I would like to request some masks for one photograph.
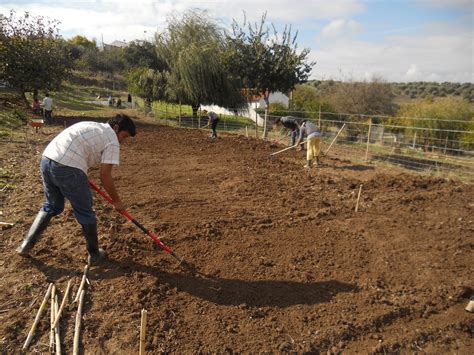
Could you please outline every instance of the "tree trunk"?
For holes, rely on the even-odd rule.
[[[200,107],[200,104],[196,104],[198,105],[192,105],[192,114],[194,118],[197,118],[198,114],[197,113]]]
[[[29,109],[30,107],[30,105],[26,97],[25,92],[26,91],[21,90],[19,94],[20,94],[20,96],[24,103],[26,109]]]

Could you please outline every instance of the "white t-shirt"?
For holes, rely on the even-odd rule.
[[[53,100],[49,97],[45,97],[43,100],[43,106],[45,110],[52,111]]]
[[[88,169],[101,163],[108,164],[119,165],[119,161],[120,145],[117,136],[115,132],[108,123],[85,122],[81,122],[71,126],[64,130],[50,142],[42,155],[61,164],[80,169],[87,174]]]

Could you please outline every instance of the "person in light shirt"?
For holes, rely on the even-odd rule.
[[[307,153],[307,164],[303,167],[307,168],[311,168],[314,158],[316,165],[320,165],[319,157],[321,149],[321,133],[316,125],[312,122],[310,120],[304,119],[300,127],[300,131],[298,139],[295,145],[296,149],[301,150],[300,144],[306,135]]]
[[[44,116],[47,123],[50,124],[52,123],[52,116],[53,104],[53,100],[50,98],[48,93],[46,93],[42,103],[44,112]]]
[[[53,217],[59,215],[64,209],[65,199],[68,199],[72,207],[76,220],[81,224],[91,262],[93,264],[100,262],[105,256],[105,252],[98,246],[97,225],[96,216],[92,207],[93,201],[87,175],[88,169],[100,164],[100,178],[103,186],[111,198],[114,206],[119,212],[125,209],[114,184],[112,173],[113,166],[119,164],[120,144],[127,138],[136,134],[136,128],[132,119],[125,115],[119,114],[106,123],[88,122],[77,123],[64,130],[51,141],[43,152],[40,164],[45,200],[24,240],[17,251],[21,256],[28,256],[33,247]]]

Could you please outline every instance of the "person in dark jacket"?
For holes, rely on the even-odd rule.
[[[294,146],[299,132],[299,123],[297,118],[290,116],[283,116],[285,117],[280,117],[275,120],[275,125],[278,127],[282,127],[287,129],[290,131],[291,141],[291,145]]]
[[[215,112],[211,111],[203,110],[203,112],[208,118],[208,122],[207,126],[210,126],[211,128],[211,138],[217,138],[217,130],[216,132],[217,125],[219,121],[219,117],[218,116]]]

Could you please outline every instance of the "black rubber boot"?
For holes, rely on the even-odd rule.
[[[316,164],[317,166],[321,166],[321,164],[319,156],[317,156],[316,159]]]
[[[91,265],[97,264],[101,262],[101,261],[105,259],[105,251],[98,247],[97,224],[81,224],[83,232],[86,239],[88,254],[89,252],[89,260]]]
[[[17,253],[24,257],[28,256],[30,251],[38,240],[43,231],[45,230],[53,216],[53,214],[40,210],[37,215],[20,247],[16,249]]]

